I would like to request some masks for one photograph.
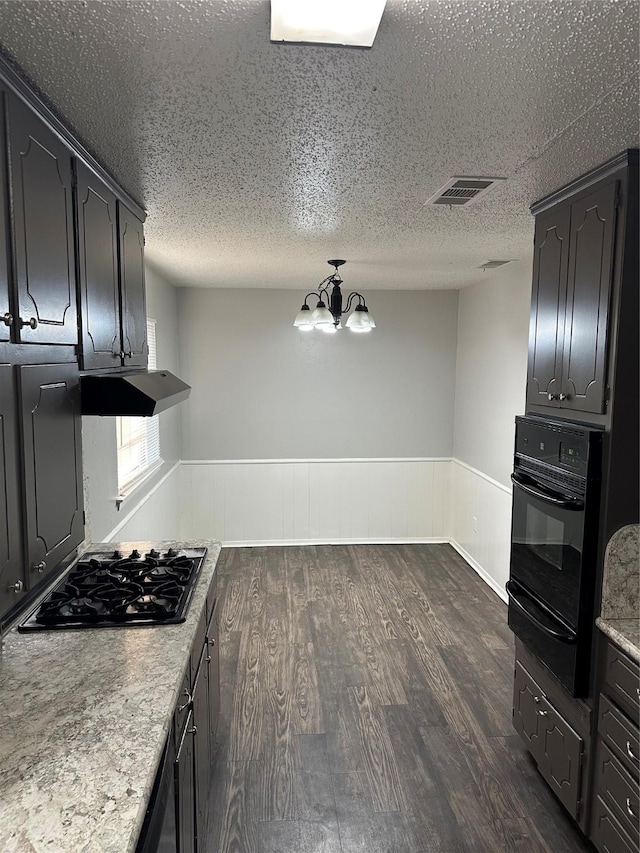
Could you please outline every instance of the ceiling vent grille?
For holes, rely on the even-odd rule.
[[[457,176],[452,178],[426,201],[425,205],[432,205],[467,206],[484,195],[498,183],[503,182],[506,178],[472,177],[465,177]]]
[[[489,260],[478,267],[480,269],[485,270],[494,269],[500,267],[513,261],[515,259],[507,259],[503,260],[493,259],[494,260]]]

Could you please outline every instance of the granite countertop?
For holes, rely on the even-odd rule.
[[[200,540],[185,541],[109,543],[89,546],[92,551],[147,551],[152,547],[206,547],[208,551],[184,623],[144,628],[130,627],[6,634],[0,658],[0,849],[5,853],[96,853],[127,853],[135,849],[185,669],[220,550],[219,542]]]
[[[636,525],[627,525],[616,532],[611,538],[606,548],[603,581],[601,615],[596,620],[596,625],[633,659],[640,662],[640,527]]]

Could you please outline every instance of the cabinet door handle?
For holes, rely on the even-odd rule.
[[[553,393],[548,393],[548,400],[551,401],[558,400],[560,399],[560,395],[552,394]]]
[[[570,399],[568,394],[560,393],[557,398],[558,400],[563,401]]]
[[[192,701],[192,696],[189,691],[185,688],[182,695],[184,695],[187,699],[186,703],[178,706],[178,711],[181,712],[188,708]]]
[[[212,638],[208,640],[208,644],[212,647],[216,646],[216,642],[215,638]]]
[[[633,752],[631,746],[631,742],[627,740],[626,745],[626,749],[627,755],[633,760],[637,762],[638,758]]]
[[[20,327],[28,326],[32,329],[36,329],[38,325],[38,321],[36,317],[32,317],[28,320],[25,320],[19,317]]]
[[[22,580],[17,580],[15,583],[10,585],[7,589],[12,592],[18,594],[24,590],[24,584]]]
[[[10,327],[13,323],[14,319],[12,314],[8,312],[5,312],[0,318],[5,325]]]
[[[46,568],[47,565],[45,561],[39,561],[41,562],[35,564],[31,567],[35,570],[40,574],[42,574]]]
[[[192,728],[187,730],[187,733],[195,735],[197,732],[197,726],[195,725],[194,724]]]
[[[626,801],[626,810],[630,817],[635,818],[636,818],[636,816],[634,812],[631,803],[631,801],[627,796]]]
[[[548,715],[548,711],[546,710],[540,709],[542,710],[538,710],[538,712],[539,716],[544,717],[545,717]]]
[[[133,352],[131,351],[127,351],[129,352],[124,353],[124,356],[128,358],[132,358],[133,356]]]
[[[534,702],[535,704],[539,704],[541,700],[539,696],[534,696]]]

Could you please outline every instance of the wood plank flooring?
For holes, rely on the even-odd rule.
[[[382,546],[324,546],[223,549],[219,563],[218,584],[223,603],[220,620],[220,650],[222,705],[218,734],[209,853],[476,853],[502,851],[565,853],[591,850],[547,787],[510,725],[514,649],[505,606],[449,545]]]

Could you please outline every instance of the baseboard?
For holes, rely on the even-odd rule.
[[[490,588],[495,592],[502,601],[508,604],[508,597],[505,589],[501,587],[489,573],[456,541],[451,538],[450,544],[458,553]]]
[[[277,547],[323,545],[383,545],[406,544],[449,544],[449,540],[445,538],[433,537],[415,538],[344,538],[297,540],[273,540],[259,541],[255,540],[241,541],[222,541],[222,547],[228,548],[257,547]]]

